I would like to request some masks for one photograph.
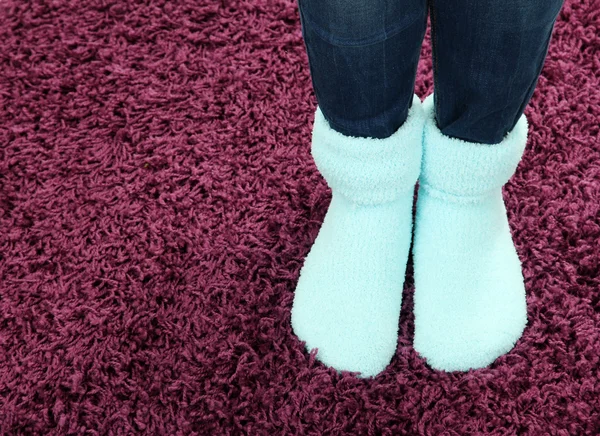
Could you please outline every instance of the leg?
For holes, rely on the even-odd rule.
[[[415,287],[414,300],[415,327],[414,346],[433,368],[449,371],[486,367],[501,355],[511,350],[522,334],[527,322],[526,296],[520,260],[513,242],[501,188],[513,175],[525,149],[528,128],[523,109],[530,97],[541,69],[560,1],[550,0],[542,5],[537,0],[432,0],[432,19],[434,34],[435,95],[427,98],[424,104],[427,120],[424,133],[422,170],[420,178],[413,250]]]
[[[318,105],[315,113],[311,150],[315,164],[331,189],[332,198],[317,237],[304,261],[295,291],[291,315],[292,328],[308,349],[318,348],[317,359],[336,369],[360,372],[362,377],[375,376],[387,366],[396,350],[402,291],[411,239],[414,188],[420,169],[424,118],[420,101],[413,93],[414,77],[425,24],[426,6],[424,0],[300,0],[303,28]]]
[[[517,123],[532,95],[545,59],[554,24],[563,0],[430,0],[435,78],[435,92],[434,101],[437,125],[445,135],[473,142],[494,144],[500,142]]]
[[[415,77],[421,45],[426,27],[426,0],[374,0],[366,2],[359,0],[298,0],[303,36],[309,61],[313,86],[319,107],[332,128],[348,136],[386,138],[396,131],[405,120],[412,101]]]

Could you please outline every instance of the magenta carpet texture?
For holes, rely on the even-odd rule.
[[[387,370],[371,380],[328,369],[307,353],[290,328],[290,310],[299,271],[322,222],[332,194],[310,158],[310,138],[315,102],[296,4],[293,0],[201,1],[70,0],[0,1],[0,435],[467,435],[600,435],[600,142],[600,0],[567,0],[559,18],[546,64],[527,114],[532,128],[523,161],[504,191],[516,247],[522,260],[527,292],[529,324],[515,348],[488,368],[462,373],[444,373],[430,369],[412,348],[412,266],[405,285],[398,351]],[[432,90],[429,38],[423,48],[416,91],[422,98]]]

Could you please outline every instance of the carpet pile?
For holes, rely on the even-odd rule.
[[[15,435],[69,434],[268,435],[276,434],[429,435],[491,434],[496,435],[591,435],[600,433],[600,149],[600,1],[567,0],[558,20],[545,68],[527,113],[532,129],[523,161],[504,191],[515,243],[523,264],[530,322],[515,349],[484,370],[447,374],[430,369],[412,350],[412,269],[405,284],[398,351],[387,371],[366,381],[323,367],[291,333],[290,314],[293,292],[303,260],[317,234],[331,195],[309,156],[310,132],[315,104],[296,3],[292,0],[153,0],[5,0],[0,9],[0,433]],[[415,93],[422,97],[432,92],[430,37],[424,44]]]

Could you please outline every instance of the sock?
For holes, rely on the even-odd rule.
[[[415,331],[414,336],[414,348],[435,369],[451,371],[485,367],[501,355],[511,350],[522,333],[527,321],[525,292],[520,261],[513,243],[502,194],[502,187],[514,173],[523,153],[526,144],[528,125],[524,115],[501,143],[492,145],[468,142],[443,135],[438,129],[434,117],[433,94],[424,101],[425,121],[422,170],[419,182],[413,251],[415,289],[414,298]]]
[[[406,121],[394,134],[386,138],[351,137],[332,130],[318,107],[315,113],[311,150],[315,164],[331,189],[332,198],[319,232],[304,262],[296,288],[292,310],[292,327],[297,336],[305,342],[308,350],[318,348],[317,359],[338,370],[360,372],[361,377],[375,376],[388,365],[397,347],[399,317],[404,277],[412,233],[412,210],[415,184],[420,171],[423,124],[424,120],[420,100],[415,96]]]

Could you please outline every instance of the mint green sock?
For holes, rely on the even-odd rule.
[[[402,290],[412,231],[412,212],[414,188],[420,170],[423,126],[424,121],[420,101],[415,95],[407,120],[392,136],[383,139],[345,136],[331,128],[318,107],[315,113],[311,150],[316,165],[332,192],[332,199],[317,237],[303,264],[295,293],[292,311],[292,327],[297,336],[305,342],[308,350],[318,348],[317,358],[325,364],[338,370],[357,371],[363,377],[374,376],[388,365],[396,350]]]
[[[415,330],[414,348],[433,368],[449,371],[486,367],[501,355],[511,350],[521,335],[527,321],[525,293],[520,261],[513,244],[501,188],[514,173],[525,148],[528,126],[524,115],[501,143],[495,145],[471,143],[443,135],[437,127],[434,119],[433,96],[428,96],[423,106],[427,120],[425,124],[422,171],[420,175],[413,252],[415,288],[414,299]]]

